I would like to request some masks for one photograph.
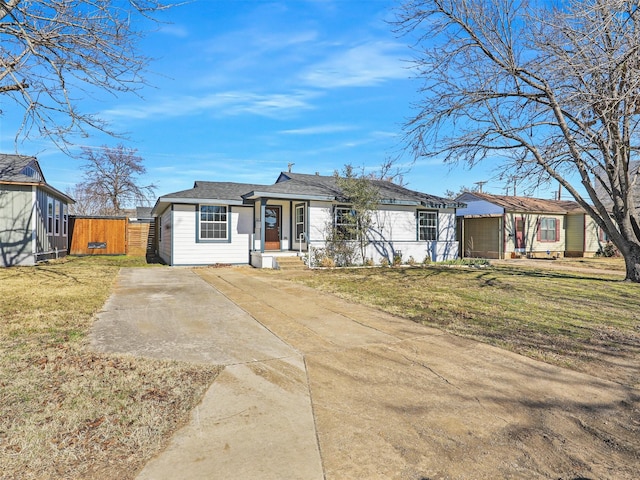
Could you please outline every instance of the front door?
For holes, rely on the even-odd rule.
[[[280,250],[281,247],[280,242],[281,207],[277,206],[265,206],[265,244],[264,246],[265,250]]]
[[[516,251],[523,251],[526,249],[525,230],[524,218],[520,217],[515,219],[515,231]]]

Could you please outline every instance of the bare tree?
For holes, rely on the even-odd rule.
[[[77,184],[70,188],[66,189],[66,194],[74,199],[75,203],[69,206],[69,215],[85,215],[89,216],[98,215],[110,215],[112,210],[106,198],[100,195],[83,184]]]
[[[449,162],[463,161],[472,166],[481,161],[500,161],[505,174],[540,182],[553,179],[559,182],[608,234],[625,258],[627,279],[640,283],[640,230],[633,190],[638,188],[638,140],[640,113],[640,10],[638,0],[596,0],[557,2],[498,0],[409,0],[398,10],[397,25],[399,31],[415,40],[416,57],[415,68],[424,82],[418,113],[406,126],[409,145],[416,156],[442,156]]]
[[[143,33],[135,27],[155,13],[169,7],[160,0],[0,0],[0,94],[3,99],[11,98],[24,112],[23,121],[15,140],[36,130],[40,135],[47,136],[63,149],[67,146],[69,135],[95,129],[109,133],[108,125],[94,115],[78,109],[75,103],[98,89],[114,94],[138,90],[143,81],[142,74],[149,60],[136,51],[136,43]]]
[[[112,148],[105,146],[97,150],[85,147],[83,149],[86,162],[84,166],[84,181],[75,187],[76,191],[81,194],[81,198],[85,198],[88,208],[97,208],[100,214],[115,215],[122,214],[124,209],[142,205],[146,206],[150,204],[156,188],[154,184],[140,185],[140,176],[146,173],[142,158],[136,155],[136,150],[127,148],[121,145]]]

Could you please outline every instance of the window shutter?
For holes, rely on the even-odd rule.
[[[537,220],[537,241],[541,241],[541,219]]]
[[[555,232],[555,240],[556,242],[560,240],[560,223],[559,219],[556,219],[555,222],[555,227],[556,225]]]

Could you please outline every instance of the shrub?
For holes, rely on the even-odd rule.
[[[595,255],[598,257],[604,257],[608,258],[613,257],[619,257],[620,253],[611,241],[609,241],[603,246],[601,245]]]

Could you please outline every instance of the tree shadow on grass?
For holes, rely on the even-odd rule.
[[[590,275],[574,271],[566,271],[544,270],[533,268],[522,267],[492,266],[491,269],[506,275],[531,277],[536,278],[559,279],[566,280],[595,281],[607,283],[619,283],[625,280],[622,278],[608,278],[602,276],[604,275],[614,276],[608,273]],[[621,276],[625,275],[622,271]]]

